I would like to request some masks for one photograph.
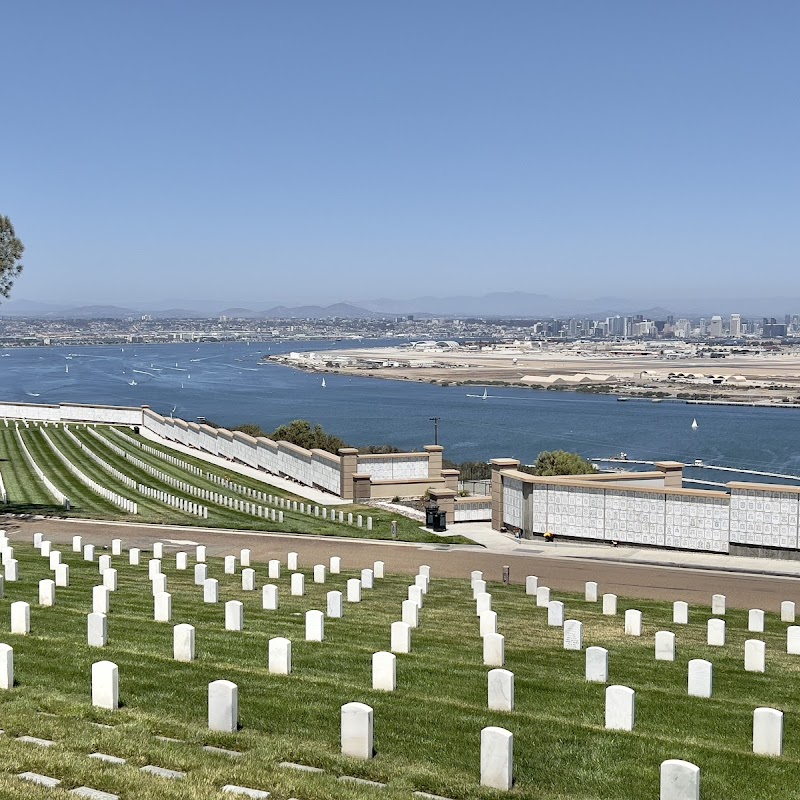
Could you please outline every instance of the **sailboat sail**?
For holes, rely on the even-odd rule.
[[[696,419],[693,419],[693,421],[691,425],[691,427],[693,430],[697,430],[698,428],[699,427]]]

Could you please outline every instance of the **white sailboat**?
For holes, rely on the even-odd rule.
[[[471,394],[467,393],[467,397],[470,397],[484,400],[489,399],[488,390],[489,389],[485,388],[484,391],[483,395]]]
[[[326,382],[324,377],[323,376],[321,383],[321,388],[325,388],[326,386]]]
[[[692,430],[697,430],[699,426],[698,425],[696,418],[694,418],[692,423],[691,426]]]
[[[68,374],[69,372],[69,365],[65,365],[65,373]]]
[[[127,383],[132,386],[136,386],[137,384],[137,383],[134,378]]]

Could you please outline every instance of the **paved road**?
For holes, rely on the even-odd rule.
[[[46,519],[32,520],[0,517],[0,528],[5,528],[11,540],[31,542],[34,531],[41,531],[53,542],[71,544],[71,536],[81,534],[87,543],[109,546],[112,538],[121,538],[125,548],[133,546],[148,550],[154,541],[162,541],[175,550],[188,549],[195,544],[206,544],[209,556],[223,556],[249,547],[254,562],[265,562],[270,558],[284,559],[289,551],[298,552],[302,566],[325,562],[333,555],[341,556],[344,569],[359,569],[370,566],[376,560],[384,560],[388,572],[413,575],[421,564],[430,564],[434,577],[467,578],[472,570],[481,569],[489,581],[501,581],[502,566],[510,565],[512,582],[523,583],[526,575],[537,574],[541,583],[559,591],[582,592],[585,581],[594,580],[600,584],[600,592],[612,592],[626,597],[667,600],[683,599],[692,604],[709,605],[712,593],[726,594],[730,607],[778,611],[782,600],[794,600],[800,608],[800,580],[790,577],[733,573],[721,571],[633,564],[610,563],[588,557],[561,557],[544,552],[523,554],[491,553],[479,548],[449,548],[436,545],[369,541],[293,535],[215,530],[211,529]]]

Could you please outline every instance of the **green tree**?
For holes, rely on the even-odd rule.
[[[276,441],[287,441],[307,449],[321,449],[333,453],[337,453],[338,449],[347,446],[339,437],[326,433],[320,425],[312,426],[308,420],[295,420],[286,425],[279,427],[268,437]]]
[[[14,281],[23,269],[23,265],[19,262],[24,251],[24,246],[21,240],[16,237],[15,231],[10,219],[6,216],[0,215],[0,295],[8,298]]]
[[[593,465],[588,461],[578,454],[560,450],[544,451],[539,454],[533,467],[525,470],[535,475],[541,476],[572,475],[588,474],[595,472]]]
[[[234,431],[242,432],[254,438],[267,437],[268,435],[259,425],[246,423],[233,428]]]

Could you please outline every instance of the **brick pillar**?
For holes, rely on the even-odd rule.
[[[353,476],[358,472],[358,450],[354,448],[340,448],[338,451],[341,461],[340,468],[340,497],[344,499],[353,500]]]
[[[500,458],[490,460],[491,471],[492,528],[499,531],[503,524],[503,494],[502,477],[501,473],[503,470],[518,469],[520,465],[520,461],[515,459]]]
[[[371,476],[368,474],[359,474],[357,473],[352,476],[352,498],[354,502],[363,502],[371,499]]]
[[[662,461],[655,464],[658,470],[664,473],[664,484],[665,488],[682,488],[683,472],[684,465],[682,462],[670,461]]]
[[[443,453],[444,447],[437,445],[427,445],[423,448],[428,454],[428,477],[432,478],[436,478],[440,477],[442,470]]]
[[[454,524],[454,509],[456,493],[453,489],[447,488],[430,488],[429,493],[431,500],[439,506],[440,511],[445,512],[446,516],[446,520],[448,524]]]
[[[441,472],[441,476],[444,480],[446,488],[451,489],[456,492],[458,491],[458,485],[460,473],[458,469],[443,469]]]

